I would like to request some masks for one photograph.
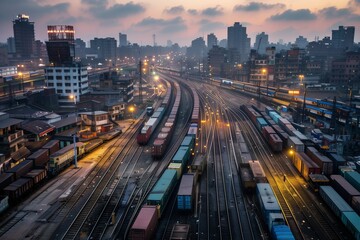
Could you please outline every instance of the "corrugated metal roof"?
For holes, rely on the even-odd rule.
[[[193,137],[191,136],[186,136],[183,141],[182,140],[181,146],[189,146],[193,139]]]

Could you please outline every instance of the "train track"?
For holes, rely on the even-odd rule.
[[[282,209],[284,216],[295,235],[300,236],[304,239],[307,239],[315,236],[320,239],[348,239],[344,236],[342,231],[333,225],[321,206],[315,206],[318,204],[314,204],[314,198],[310,198],[308,192],[300,185],[298,183],[294,184],[293,181],[298,181],[295,176],[298,175],[286,164],[283,163],[289,160],[283,157],[269,154],[269,149],[266,142],[262,138],[258,136],[257,130],[250,125],[249,120],[245,114],[239,110],[237,110],[239,106],[235,106],[232,104],[237,113],[234,113],[239,120],[247,120],[247,126],[241,126],[247,130],[247,137],[251,143],[250,146],[256,146],[253,152],[257,153],[259,159],[263,164],[267,174],[268,179],[272,187]],[[295,216],[294,212],[301,213],[303,220],[300,220],[298,216]],[[284,174],[286,175],[285,185],[283,178]],[[319,227],[315,232],[314,226]]]
[[[214,105],[213,101],[217,103],[215,114],[210,113],[209,116],[217,116],[208,118],[213,122],[205,123],[213,128],[207,131],[212,135],[210,141],[209,148],[213,153],[213,162],[208,157],[207,186],[207,204],[208,218],[207,222],[208,228],[207,239],[214,237],[218,239],[256,239],[252,230],[250,219],[244,199],[243,195],[239,188],[240,185],[237,173],[237,164],[236,159],[233,155],[231,149],[233,147],[232,142],[228,140],[231,136],[230,128],[225,123],[229,122],[227,111],[222,99],[214,90],[209,90],[206,96],[202,96],[203,101],[207,101],[206,106]],[[216,201],[212,202],[214,198],[208,186],[215,185],[216,191]],[[213,205],[216,205],[217,211],[217,218],[212,217],[211,210]],[[223,127],[219,127],[219,122],[223,124]],[[218,228],[212,228],[209,226],[218,226]],[[247,231],[243,230],[246,226]],[[227,145],[223,145],[224,141]],[[218,219],[216,223],[214,219]],[[241,211],[245,214],[240,214]],[[233,211],[228,210],[233,209]]]

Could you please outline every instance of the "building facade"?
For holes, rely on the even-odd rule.
[[[354,45],[354,41],[355,27],[353,26],[343,27],[345,26],[339,26],[338,30],[332,30],[332,43],[334,48],[340,48],[351,49],[353,46]]]
[[[96,38],[92,40],[90,40],[90,48],[91,48],[93,52],[98,54],[98,58],[104,59],[109,61],[110,59],[115,65],[115,63],[117,56],[117,42],[115,38],[111,38],[110,37],[106,38]],[[110,66],[112,65],[111,63]]]
[[[246,27],[243,27],[239,22],[235,22],[233,26],[229,27],[228,28],[227,36],[228,44],[227,42],[228,49],[235,49],[238,51],[240,58],[240,63],[246,62],[248,60],[250,52],[250,38],[248,38],[248,36],[246,32]]]
[[[210,50],[214,47],[212,46],[218,45],[218,40],[214,33],[210,33],[212,34],[208,34],[207,37],[207,44],[208,50]]]
[[[13,22],[13,27],[15,43],[15,48],[16,54],[18,57],[25,58],[27,59],[32,57],[34,49],[35,36],[34,27],[34,22],[30,22],[29,20],[29,16],[28,16],[24,14],[19,14],[15,20]]]
[[[124,47],[128,45],[127,36],[126,34],[119,33],[119,47]]]
[[[264,54],[266,53],[266,49],[269,45],[269,38],[268,34],[265,34],[265,32],[261,32],[263,33],[257,34],[254,46],[254,49],[260,54]]]

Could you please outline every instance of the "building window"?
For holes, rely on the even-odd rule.
[[[60,89],[58,89],[57,92],[58,94],[62,94],[64,92]]]
[[[70,69],[64,69],[65,74],[66,73],[69,73],[70,71]]]
[[[77,77],[75,76],[73,76],[73,79],[77,79]]]
[[[66,88],[67,87],[70,87],[72,85],[69,83],[65,83]]]
[[[56,80],[62,80],[62,76],[56,76]]]
[[[67,93],[71,93],[71,90],[66,89],[65,92]]]
[[[47,76],[48,81],[49,80],[53,80],[55,78],[52,76]]]
[[[58,73],[61,73],[63,71],[60,69],[56,69],[57,74]]]
[[[57,87],[62,87],[62,83],[57,83]]]
[[[46,72],[49,73],[53,73],[53,69],[47,69]]]
[[[53,87],[54,85],[54,83],[49,83],[47,84],[49,87]]]

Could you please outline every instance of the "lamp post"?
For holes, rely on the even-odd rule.
[[[19,76],[21,80],[20,85],[20,89],[23,93],[24,92],[23,79],[23,73],[21,72],[19,72],[18,75]]]
[[[76,95],[71,95],[68,97],[74,101],[75,110],[74,108],[75,116],[75,133],[73,135],[74,152],[74,162],[75,168],[78,168],[77,163],[77,146],[76,142],[77,132],[76,127],[77,129],[77,120],[76,103]]]
[[[267,73],[267,69],[265,68],[264,67],[261,71],[263,76],[264,75],[265,75],[266,87],[267,87],[266,90],[267,88],[266,92],[266,96],[268,96],[268,84]]]
[[[128,108],[130,109],[129,110],[131,114],[131,118],[134,119],[133,114],[135,110],[136,109],[132,106]]]

